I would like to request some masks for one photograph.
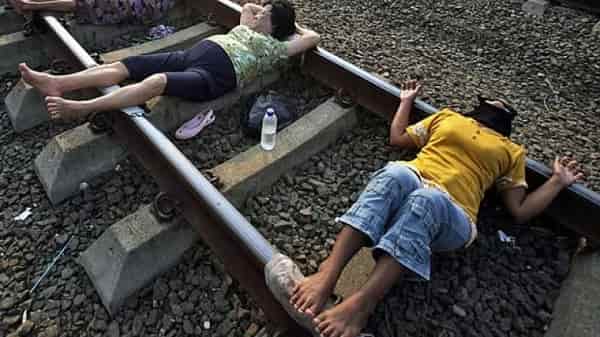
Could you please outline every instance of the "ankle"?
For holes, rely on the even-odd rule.
[[[363,291],[364,290],[360,290],[350,297],[356,306],[363,308],[362,310],[370,313],[374,311],[376,306],[380,299],[378,297]]]
[[[327,280],[331,280],[335,281],[339,275],[341,271],[330,263],[327,259],[318,267],[318,272],[321,273],[326,276]]]

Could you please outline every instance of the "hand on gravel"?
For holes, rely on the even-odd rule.
[[[584,175],[579,168],[576,161],[568,157],[564,157],[560,158],[557,157],[554,162],[553,167],[553,176],[558,179],[561,184],[566,187],[582,179]]]
[[[400,96],[401,102],[408,102],[412,103],[421,92],[422,90],[422,83],[419,82],[415,80],[411,80],[407,81],[402,84]]]

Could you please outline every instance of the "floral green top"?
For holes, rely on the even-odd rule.
[[[215,35],[207,38],[209,40],[216,43],[223,48],[229,57],[233,65],[236,75],[238,87],[242,88],[266,72],[281,65],[287,58],[287,47],[285,43],[274,38],[254,31],[248,27],[243,25],[238,25],[231,30],[228,34]]]

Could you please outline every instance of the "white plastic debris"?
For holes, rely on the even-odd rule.
[[[292,295],[294,286],[303,280],[304,277],[298,266],[288,257],[277,252],[266,265],[264,270],[266,283],[271,292],[283,307],[294,320],[313,334],[314,337],[320,336],[316,331],[312,317],[297,310],[290,304],[290,298]],[[333,306],[330,300],[325,307],[327,308]]]
[[[31,209],[30,207],[27,207],[25,211],[24,211],[13,219],[16,221],[23,221],[25,220],[32,214]]]
[[[211,322],[209,321],[204,321],[203,324],[203,328],[206,330],[210,329],[211,325]]]
[[[515,237],[507,235],[506,233],[501,230],[498,230],[498,236],[500,241],[507,244],[511,245],[511,246],[516,248],[516,242]]]

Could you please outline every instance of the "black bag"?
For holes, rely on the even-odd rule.
[[[297,112],[292,104],[284,97],[270,90],[267,94],[253,95],[247,98],[245,105],[241,115],[241,127],[244,134],[251,137],[260,138],[263,118],[268,108],[273,108],[277,117],[277,131],[279,132],[292,123],[297,119]]]

